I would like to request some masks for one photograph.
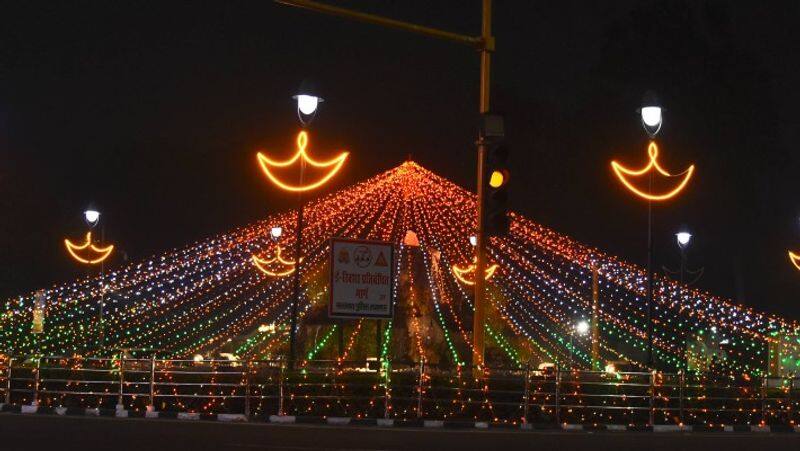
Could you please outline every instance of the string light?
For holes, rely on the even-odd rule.
[[[265,277],[253,270],[254,258],[276,245],[269,233],[273,227],[285,227],[281,247],[292,248],[296,213],[281,213],[241,228],[141,261],[116,268],[103,278],[91,277],[45,289],[48,325],[39,337],[31,333],[30,323],[36,303],[34,293],[9,299],[0,304],[0,348],[22,355],[37,352],[60,355],[98,353],[92,347],[98,320],[93,308],[107,283],[106,342],[110,348],[162,349],[165,357],[186,359],[191,366],[194,355],[211,356],[226,351],[245,359],[286,357],[292,294],[291,277]],[[455,367],[445,382],[453,386],[453,405],[424,404],[423,413],[433,416],[482,415],[493,417],[494,407],[483,390],[470,392],[465,386],[484,387],[461,369],[462,357],[473,354],[469,328],[473,292],[457,275],[453,263],[471,261],[475,253],[467,238],[475,231],[475,195],[411,162],[307,204],[301,253],[306,260],[298,312],[300,320],[323,315],[327,299],[329,237],[336,236],[389,241],[397,244],[395,288],[401,309],[409,314],[396,317],[384,333],[379,355],[388,381],[390,364],[406,357]],[[487,354],[504,366],[566,364],[571,351],[575,368],[591,368],[591,337],[570,336],[576,318],[592,318],[591,282],[593,266],[600,273],[598,322],[600,361],[612,362],[621,378],[624,366],[650,371],[642,361],[647,342],[646,271],[513,213],[508,237],[488,239],[487,254],[497,269],[487,290],[488,308],[486,330],[492,344]],[[773,354],[790,371],[800,355],[799,325],[656,276],[653,344],[659,371],[686,370],[699,380],[737,380],[764,375]],[[306,399],[299,387],[288,392],[301,412],[357,411],[345,395],[336,401]],[[351,361],[363,361],[375,338],[356,326],[348,339],[345,355]],[[191,404],[175,387],[164,384],[161,395],[177,408],[223,409],[223,398]],[[318,359],[329,348],[338,326],[331,326],[319,341],[301,351],[308,360]],[[284,270],[292,260],[275,255],[262,259],[267,270]],[[546,401],[548,386],[531,386],[533,395],[552,415],[552,397]],[[391,416],[415,415],[397,396],[388,403]],[[157,363],[165,382],[174,381],[174,366]],[[422,373],[422,394],[429,397],[432,373]],[[341,368],[328,371],[326,378],[352,368],[342,361]],[[343,392],[342,378],[328,386],[336,393]],[[626,402],[617,399],[608,402],[625,412]],[[588,401],[574,394],[574,406]],[[587,412],[587,422],[600,419]],[[692,412],[701,423],[702,412]],[[196,364],[213,367],[207,360]]]

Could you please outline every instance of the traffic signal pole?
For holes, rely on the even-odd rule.
[[[467,45],[479,51],[481,64],[480,71],[480,97],[479,110],[482,115],[490,111],[490,86],[491,54],[495,49],[495,43],[491,32],[492,0],[482,0],[482,26],[481,35],[477,37],[459,34],[375,15],[356,11],[309,0],[273,0],[277,3],[305,9],[311,11],[395,29]],[[484,360],[485,339],[485,317],[486,305],[485,298],[486,238],[484,221],[486,178],[484,174],[488,142],[482,133],[477,140],[477,196],[476,267],[473,326],[473,365],[482,365]]]
[[[485,284],[486,252],[487,237],[485,231],[484,219],[486,182],[485,172],[487,140],[483,131],[479,135],[477,147],[477,220],[476,243],[476,257],[473,327],[473,365],[483,365],[485,346],[485,319],[486,315]],[[481,50],[480,107],[480,113],[485,114],[489,112],[490,106],[490,85],[491,51],[486,45]],[[491,34],[491,0],[483,0],[482,41],[494,43]]]

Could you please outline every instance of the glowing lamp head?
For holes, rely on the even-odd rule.
[[[653,91],[648,91],[644,97],[641,109],[639,110],[643,127],[650,137],[654,138],[659,132],[663,122],[662,109],[657,97]]]
[[[692,234],[688,232],[684,231],[681,232],[677,233],[676,232],[676,236],[677,242],[680,248],[685,248],[690,242],[692,238]]]
[[[641,108],[641,114],[642,120],[645,125],[649,127],[657,127],[662,121],[662,112],[661,107],[655,106],[650,106]]]
[[[469,240],[470,244],[474,247],[477,246],[477,236],[473,235],[472,234],[469,238]]]
[[[100,216],[100,212],[91,208],[84,211],[84,218],[87,224],[91,227],[96,226],[99,221]]]
[[[313,81],[305,78],[301,84],[297,94],[292,97],[296,101],[298,117],[303,125],[307,125],[313,120],[319,106],[319,104],[323,102],[323,99],[317,95],[318,91]]]
[[[196,362],[202,362],[204,359],[203,355],[199,354],[195,354],[193,357],[193,361]]]
[[[576,332],[580,335],[585,335],[589,332],[590,326],[587,320],[582,320],[577,323],[575,328]]]
[[[490,176],[489,185],[493,188],[499,188],[505,183],[506,179],[506,175],[501,171],[495,169]]]
[[[323,100],[317,96],[301,94],[294,96],[297,102],[297,107],[299,111],[303,114],[308,116],[314,114],[316,111],[318,106]]]
[[[282,234],[282,227],[278,226],[274,227],[272,227],[270,233],[272,237],[272,238],[276,240],[280,238]]]

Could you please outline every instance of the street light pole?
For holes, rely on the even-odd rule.
[[[105,342],[104,311],[105,280],[104,279],[104,264],[105,258],[100,263],[100,298],[98,308],[98,326],[99,330],[98,339],[98,353],[104,348]],[[97,226],[100,220],[101,213],[93,208],[89,208],[84,211],[84,219],[90,230]],[[100,246],[102,247],[104,240],[105,225],[101,223],[100,230]]]
[[[647,266],[646,299],[647,339],[647,366],[652,369],[654,365],[653,348],[653,268],[653,236],[652,232],[653,224],[653,205],[652,198],[648,198],[648,221],[647,244]],[[648,91],[645,95],[642,107],[639,111],[643,127],[652,141],[661,129],[663,123],[662,114],[662,109],[655,95],[652,91]],[[651,170],[648,177],[649,192],[653,192],[653,173]]]
[[[486,312],[485,291],[485,280],[484,276],[486,264],[486,244],[487,240],[484,221],[485,197],[484,177],[487,145],[486,139],[482,132],[478,138],[477,175],[477,218],[476,253],[476,273],[474,288],[473,343],[473,365],[483,365],[485,352],[485,332],[484,328]],[[485,46],[481,49],[480,104],[480,114],[488,113],[490,109],[490,84],[491,50]],[[486,42],[492,41],[491,28],[491,0],[483,0],[482,39]]]
[[[290,333],[290,344],[288,366],[290,371],[294,369],[295,359],[298,307],[300,300],[300,289],[302,262],[301,256],[302,246],[302,233],[304,208],[303,201],[303,192],[298,190],[298,205],[297,220],[295,234],[295,269],[293,281],[293,293],[291,310]],[[301,159],[299,167],[299,186],[304,183],[305,160]]]
[[[653,368],[654,361],[653,356],[653,275],[652,267],[653,263],[653,238],[652,234],[653,220],[653,215],[652,200],[648,200],[648,221],[647,244],[647,272],[646,293],[647,313],[646,311],[647,327],[647,364],[648,368]],[[653,176],[651,171],[649,178],[650,191],[652,191]]]
[[[105,286],[106,286],[104,278],[104,260],[101,263],[100,277],[101,289],[101,293],[98,312],[99,320],[99,325],[100,329],[99,334],[99,348],[101,352],[105,345],[105,336],[104,313],[104,304]],[[100,243],[101,247],[104,240],[104,234],[105,228],[104,223],[101,227],[101,232]]]

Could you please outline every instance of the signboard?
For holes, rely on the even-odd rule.
[[[393,270],[394,250],[392,243],[373,241],[352,240],[334,237],[331,241],[331,270],[330,297],[328,313],[331,318],[392,318],[394,306],[394,274]]]

